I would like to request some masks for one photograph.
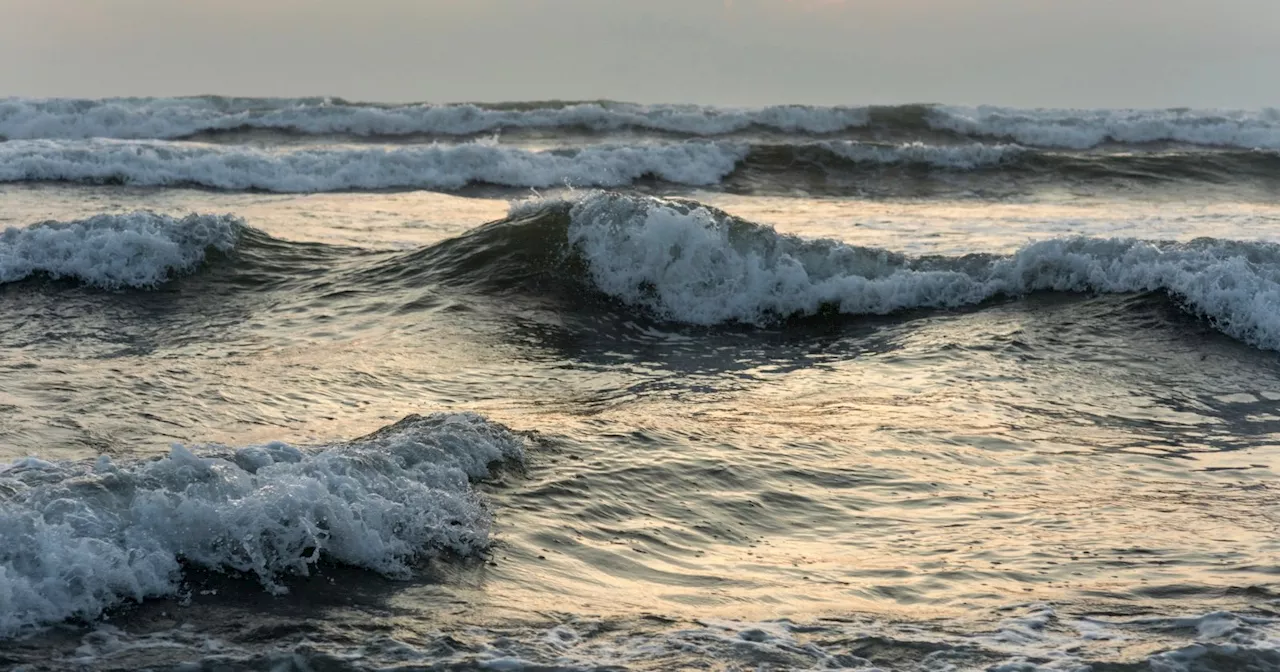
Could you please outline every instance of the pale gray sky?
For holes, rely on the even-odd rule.
[[[363,101],[589,99],[753,105],[789,102],[831,104],[934,102],[1028,106],[1130,106],[1259,107],[1280,105],[1280,0],[172,0],[0,0],[0,95],[88,97],[212,93],[261,96],[334,95]]]

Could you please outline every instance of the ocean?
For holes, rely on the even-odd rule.
[[[1256,672],[1280,670],[1280,110],[1038,110],[949,106],[732,108],[595,101],[444,105],[208,97],[93,100],[0,98],[0,669],[356,672],[368,670],[880,670],[888,672]]]

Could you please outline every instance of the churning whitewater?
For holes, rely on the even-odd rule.
[[[466,557],[487,547],[489,517],[468,481],[488,476],[490,464],[523,461],[523,439],[475,414],[438,414],[427,417],[410,417],[361,440],[308,450],[277,442],[232,451],[215,447],[194,450],[176,444],[167,457],[118,464],[105,455],[92,462],[53,463],[30,457],[0,467],[0,533],[7,542],[0,555],[0,637],[11,637],[30,627],[74,618],[92,619],[125,602],[178,594],[184,565],[243,573],[256,578],[269,592],[286,590],[277,580],[286,575],[308,575],[322,558],[391,575],[407,575],[412,561],[444,552]]]
[[[594,283],[601,290],[632,305],[647,307],[661,317],[703,326],[732,321],[756,324],[794,315],[813,315],[830,306],[849,315],[884,314],[919,308],[953,308],[972,305],[1000,296],[1017,296],[1039,291],[1090,293],[1127,293],[1167,291],[1229,335],[1262,348],[1280,349],[1280,245],[1209,240],[1180,244],[1123,239],[1070,238],[1036,242],[1007,257],[980,254],[957,258],[911,258],[880,249],[863,248],[831,240],[809,240],[777,232],[695,204],[674,204],[646,197],[596,193],[581,200],[570,208],[569,241],[586,257]]]
[[[8,228],[0,232],[0,283],[16,282],[38,274],[54,279],[73,278],[87,284],[104,288],[134,288],[153,287],[177,275],[189,273],[201,264],[210,250],[228,254],[235,246],[246,224],[234,216],[194,215],[176,217],[143,211],[120,215],[98,215],[87,219],[68,222],[44,222],[21,228]]]

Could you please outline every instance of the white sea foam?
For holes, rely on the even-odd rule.
[[[808,240],[731,218],[711,209],[645,197],[593,192],[572,206],[568,239],[586,259],[592,280],[601,291],[668,319],[702,325],[730,322],[763,323],[781,316],[812,314],[829,307],[847,314],[885,314],[913,308],[950,308],[972,305],[1000,295],[1019,295],[1037,291],[1124,293],[1164,290],[1178,297],[1188,309],[1209,318],[1223,332],[1258,347],[1280,350],[1280,247],[1272,244],[1201,240],[1186,244],[1154,243],[1131,239],[1067,238],[1030,243],[1012,255],[921,260],[832,240]]]
[[[841,157],[857,162],[886,165],[903,164],[913,164],[958,171],[971,170],[1002,164],[1025,154],[1029,151],[1017,145],[1004,144],[932,145],[916,142],[893,146],[880,145],[849,141],[820,143],[825,148]]]
[[[47,222],[23,228],[10,228],[0,231],[0,283],[15,282],[37,274],[58,278],[74,278],[91,285],[107,288],[155,286],[176,275],[192,271],[202,262],[210,249],[228,252],[234,247],[244,227],[243,221],[231,216],[192,215],[175,217],[143,211],[119,215],[101,215],[72,222]]]
[[[469,135],[511,128],[583,128],[602,132],[630,128],[704,136],[727,134],[755,127],[802,133],[831,133],[867,124],[868,109],[860,107],[813,107],[788,105],[759,108],[724,108],[688,105],[654,105],[581,103],[562,106],[528,106],[522,109],[494,109],[469,104],[447,105],[420,104],[393,106],[357,105],[321,99],[230,99],[211,97],[89,100],[12,98],[0,100],[0,136],[12,139],[79,139],[95,137],[126,139],[174,139],[202,132],[244,128],[271,129],[310,134],[345,134],[365,136],[422,134]]]
[[[270,151],[244,147],[150,141],[91,140],[85,141],[33,140],[0,143],[0,181],[35,181],[116,182],[155,186],[189,184],[229,190],[257,189],[278,192],[314,192],[359,189],[406,188],[458,189],[472,183],[541,188],[566,185],[598,187],[624,186],[650,174],[668,182],[690,185],[712,185],[731,172],[749,149],[738,143],[691,142],[624,146],[595,146],[577,150],[539,152],[480,143],[417,146],[388,149],[368,147],[333,147]]]
[[[181,561],[216,570],[232,570],[254,574],[268,589],[279,592],[282,575],[305,574],[322,557],[392,575],[406,574],[410,561],[444,552],[471,554],[486,546],[489,517],[468,483],[488,475],[491,462],[523,459],[522,441],[507,429],[473,414],[439,414],[426,417],[412,416],[366,439],[307,451],[277,443],[231,451],[213,449],[197,453],[178,445],[163,459],[118,465],[104,456],[93,465],[23,460],[0,468],[0,637],[11,636],[31,626],[76,618],[93,618],[120,602],[177,594]]]
[[[1268,109],[1256,112],[1236,111],[1160,110],[1079,110],[1061,109],[1027,110],[997,107],[958,107],[944,106],[931,109],[927,119],[932,127],[972,136],[1007,138],[1028,146],[1086,149],[1110,142],[1123,143],[1171,142],[1198,145],[1242,148],[1280,149],[1280,109]]]

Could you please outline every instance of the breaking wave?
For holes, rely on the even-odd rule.
[[[916,309],[947,309],[978,305],[992,299],[1048,291],[1094,294],[1163,291],[1228,335],[1263,349],[1280,350],[1280,244],[1204,239],[1181,243],[1118,238],[1061,238],[1032,243],[1010,255],[976,254],[954,257],[914,257],[834,240],[800,238],[740,219],[696,202],[597,191],[572,201],[533,202],[515,205],[510,218],[397,260],[396,264],[419,266],[440,282],[509,287],[548,287],[528,278],[534,274],[583,285],[621,304],[661,319],[703,326],[733,323],[763,325],[791,318],[821,315],[881,315]]]
[[[1054,109],[1031,110],[986,106],[973,108],[941,106],[930,109],[927,119],[930,128],[972,137],[999,138],[1030,146],[1076,149],[1087,149],[1110,143],[1125,144],[1171,143],[1249,149],[1280,149],[1280,110],[1272,108],[1254,112],[1225,110],[1215,111],[1181,109],[1159,110],[1088,110]]]
[[[0,606],[0,639],[32,627],[74,618],[91,619],[123,603],[179,593],[183,563],[212,570],[240,572],[257,578],[269,591],[283,592],[282,576],[307,574],[322,559],[398,576],[408,574],[411,563],[442,554],[471,555],[487,547],[489,516],[468,481],[486,477],[493,462],[523,460],[523,441],[506,428],[473,414],[439,414],[412,416],[359,440],[311,449],[275,443],[232,450],[213,447],[197,451],[176,445],[166,458],[117,464],[105,455],[92,463],[51,463],[31,457],[0,467]]]
[[[785,317],[831,311],[852,315],[883,314],[917,308],[952,308],[973,305],[1001,296],[1015,296],[1040,291],[1096,293],[1169,292],[1189,310],[1210,319],[1219,330],[1258,347],[1280,350],[1280,245],[1203,239],[1184,244],[1121,239],[1067,238],[1031,243],[1009,256],[985,255],[915,258],[831,240],[804,239],[735,218],[705,206],[615,194],[595,194],[570,207],[567,240],[583,258],[596,288],[628,305],[642,307],[663,318],[699,325],[738,322],[758,324]]]
[[[0,182],[53,181],[161,186],[194,186],[225,190],[256,190],[291,193],[395,189],[459,190],[474,184],[513,188],[590,187],[615,188],[650,179],[679,186],[732,186],[757,174],[769,177],[757,186],[764,189],[824,189],[825,180],[842,176],[833,183],[845,190],[875,182],[884,168],[905,168],[925,177],[935,173],[1007,176],[1015,179],[1086,181],[1203,181],[1222,184],[1249,177],[1280,178],[1280,155],[1271,151],[1166,151],[1122,153],[1078,153],[1038,150],[1011,144],[930,145],[921,143],[893,144],[835,141],[756,145],[733,141],[696,141],[597,146],[539,151],[484,143],[442,144],[391,147],[345,146],[263,149],[250,147],[152,141],[88,140],[78,141],[35,140],[0,143]]]
[[[0,135],[12,139],[67,138],[176,139],[202,133],[242,129],[267,129],[302,134],[372,136],[424,135],[465,136],[519,128],[541,129],[578,128],[596,131],[638,129],[696,136],[724,135],[757,127],[786,132],[825,134],[865,125],[870,115],[865,107],[814,107],[787,105],[748,109],[687,105],[645,105],[605,102],[563,103],[531,103],[504,105],[438,104],[383,105],[351,103],[336,99],[233,99],[217,97],[83,100],[11,98],[0,102]]]
[[[537,102],[502,104],[367,104],[327,98],[267,99],[207,96],[186,98],[60,99],[0,99],[0,137],[12,139],[177,139],[222,131],[258,129],[296,134],[379,137],[416,135],[465,136],[521,129],[581,129],[597,132],[636,130],[694,136],[718,136],[757,130],[790,134],[823,135],[869,130],[906,141],[918,140],[921,133],[942,133],[971,138],[999,138],[1028,146],[1085,149],[1105,144],[1173,143],[1248,149],[1280,149],[1280,110],[1102,109],[1020,109],[989,106],[973,107],[930,105],[824,107],[796,105],[744,108],[685,105],[646,105],[612,102]]]
[[[267,151],[254,148],[142,141],[39,141],[0,142],[0,181],[62,181],[96,183],[119,183],[147,186],[191,185],[228,190],[261,190],[277,192],[311,192],[408,188],[456,190],[474,183],[512,187],[623,186],[649,175],[674,184],[712,185],[731,172],[748,151],[742,145],[705,143],[591,147],[577,150],[539,152],[484,144],[434,145],[388,149],[361,147]]]
[[[352,290],[386,292],[430,285],[468,293],[514,295],[568,302],[566,310],[608,309],[609,304],[639,311],[657,319],[702,326],[726,324],[765,325],[788,319],[825,315],[883,315],[919,309],[954,309],[1044,291],[1090,294],[1164,292],[1226,334],[1262,349],[1280,350],[1280,244],[1203,238],[1188,242],[1149,241],[1130,238],[1065,237],[1031,243],[1011,254],[915,257],[835,240],[802,238],[734,217],[694,201],[609,192],[587,192],[567,200],[533,201],[514,205],[509,217],[432,246],[406,252],[365,253],[351,248],[293,249],[301,244],[273,239],[232,217],[196,215],[176,218],[146,212],[100,216],[76,222],[43,224],[0,232],[0,281],[10,282],[41,274],[108,288],[147,288],[197,268],[209,252],[236,252],[232,273],[275,278],[325,276],[323,287],[337,283]]]
[[[16,282],[37,275],[58,279],[66,278],[107,289],[153,287],[175,276],[191,272],[204,261],[209,251],[228,253],[233,249],[246,228],[241,219],[228,215],[191,215],[176,217],[144,211],[118,215],[100,215],[81,220],[66,222],[49,221],[22,228],[8,228],[0,232],[0,283]]]

